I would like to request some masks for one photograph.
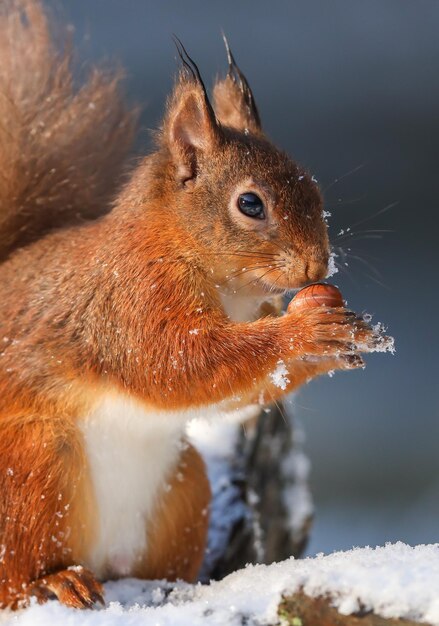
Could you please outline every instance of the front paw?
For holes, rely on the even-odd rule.
[[[72,566],[72,567],[50,575],[45,576],[32,583],[27,590],[27,595],[35,597],[39,603],[43,603],[50,599],[58,599],[61,603],[73,608],[81,608],[79,609],[92,608],[97,603],[104,605],[104,590],[102,585],[89,570],[81,566]]]
[[[291,334],[290,349],[303,356],[330,357],[341,359],[342,369],[350,369],[363,366],[358,359],[348,358],[362,352],[393,351],[393,338],[386,336],[384,328],[379,324],[372,327],[361,317],[343,307],[331,308],[323,307],[309,308],[299,310],[291,309],[284,318],[286,324]]]

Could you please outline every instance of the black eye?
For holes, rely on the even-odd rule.
[[[240,195],[238,199],[238,207],[240,211],[244,214],[249,217],[260,219],[264,219],[265,217],[264,205],[262,201],[256,194],[251,192],[247,192]]]

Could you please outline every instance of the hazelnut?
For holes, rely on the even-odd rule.
[[[326,306],[334,308],[337,307],[343,307],[344,303],[342,295],[339,289],[333,285],[321,283],[317,283],[305,287],[298,292],[288,306],[288,310],[300,308]]]

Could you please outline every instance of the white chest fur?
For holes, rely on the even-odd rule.
[[[98,576],[113,575],[130,575],[137,558],[145,555],[147,550],[146,526],[154,508],[158,493],[163,488],[176,465],[181,451],[181,438],[186,423],[179,414],[154,413],[137,402],[120,394],[109,394],[104,397],[93,410],[81,423],[96,501],[98,534],[87,564]]]

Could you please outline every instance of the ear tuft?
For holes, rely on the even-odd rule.
[[[214,108],[220,122],[224,125],[241,130],[247,129],[259,135],[262,131],[260,117],[254,98],[252,91],[244,75],[237,65],[226,38],[223,34],[229,65],[229,69],[225,79],[217,81],[214,87],[213,96]]]
[[[169,102],[167,115],[164,124],[164,140],[170,152],[176,168],[176,175],[179,181],[184,184],[196,177],[201,154],[214,150],[220,138],[220,128],[209,100],[199,71],[194,61],[190,58],[183,45],[178,38],[174,37],[178,52],[183,64],[183,67]]]

